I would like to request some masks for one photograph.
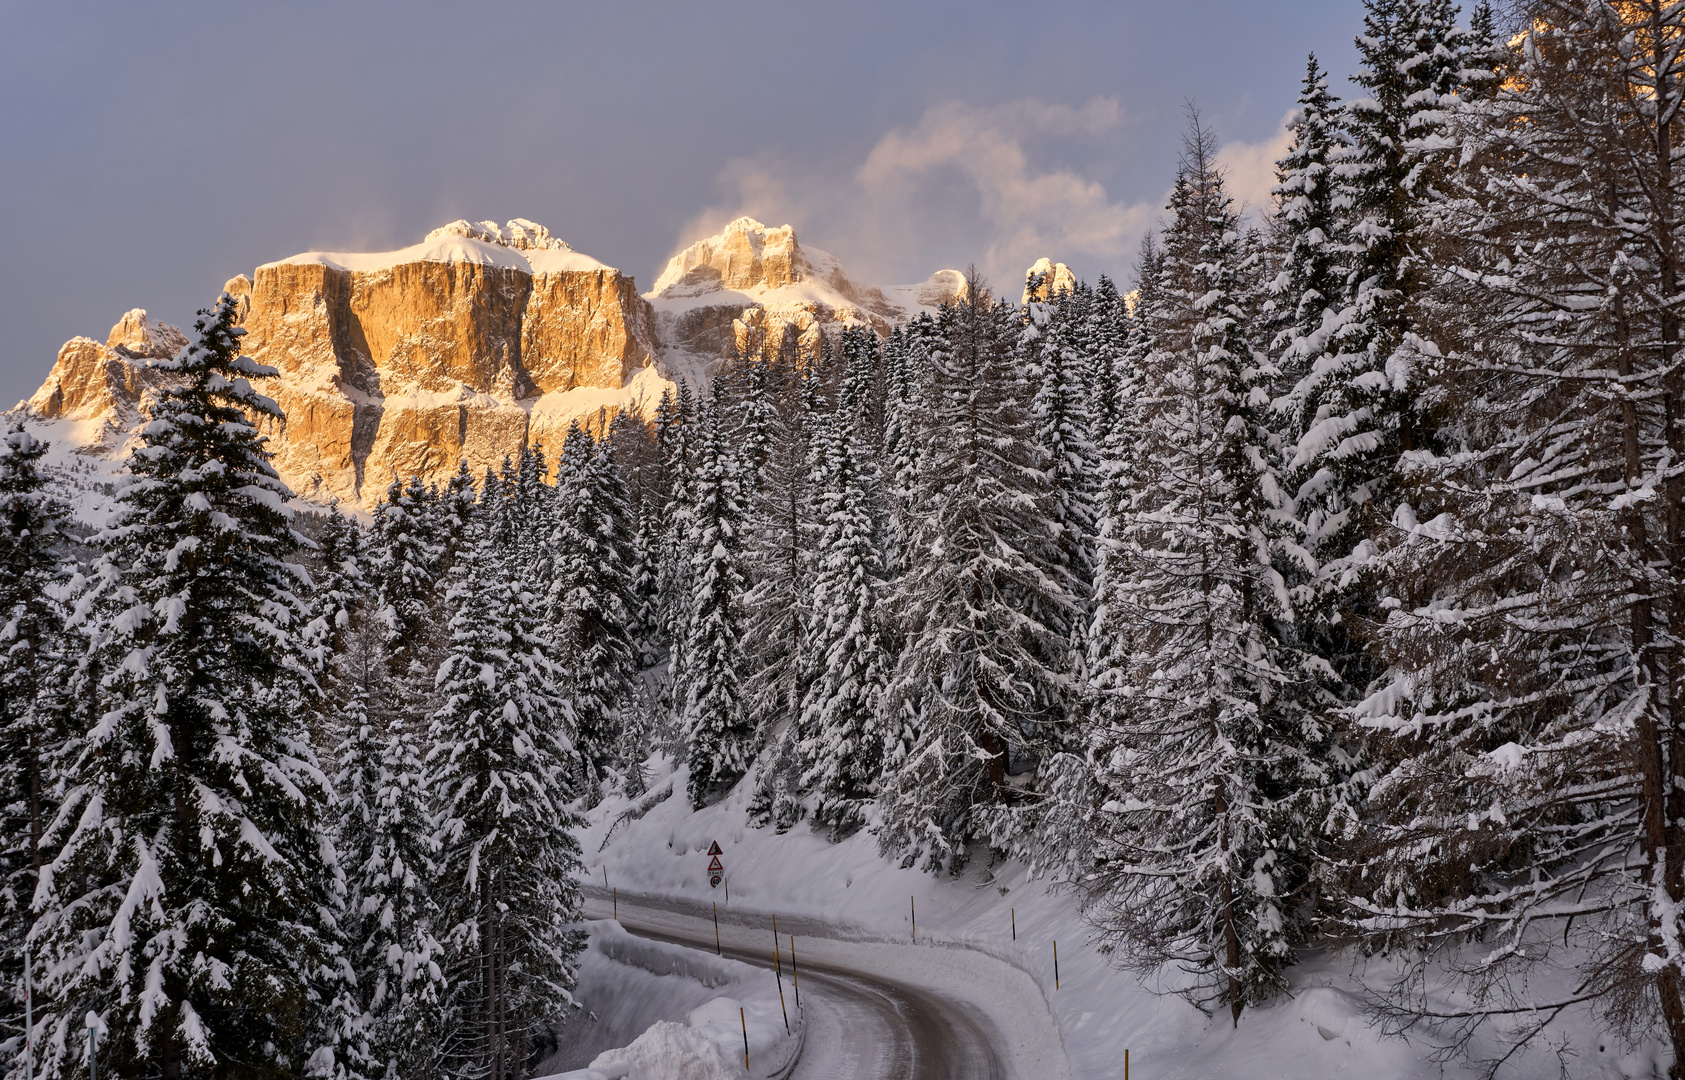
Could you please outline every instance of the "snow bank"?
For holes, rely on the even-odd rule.
[[[633,936],[612,919],[585,923],[591,943],[582,958],[577,996],[587,1013],[567,1023],[559,1034],[563,1049],[540,1067],[541,1080],[739,1080],[781,1076],[799,1049],[799,1017],[791,1015],[792,1032],[787,1035],[773,972],[684,946]],[[745,1022],[748,1030],[749,1072],[743,1066]],[[588,1063],[587,1068],[552,1072]]]
[[[775,915],[781,935],[797,934],[799,955],[934,990],[983,1012],[1003,1036],[1010,1075],[1038,1079],[1120,1075],[1125,1048],[1135,1075],[1158,1078],[1233,1076],[1311,1080],[1359,1075],[1368,1080],[1433,1080],[1480,1075],[1477,1064],[1457,1061],[1441,1066],[1425,1041],[1384,1038],[1369,1023],[1361,1004],[1388,973],[1349,955],[1313,957],[1291,971],[1291,991],[1271,1006],[1247,1009],[1236,1028],[1225,1013],[1211,1018],[1167,992],[1169,982],[1144,979],[1113,965],[1093,945],[1075,897],[1011,862],[988,867],[984,856],[957,878],[901,869],[880,856],[875,837],[863,832],[837,844],[802,824],[785,835],[747,825],[748,784],[717,805],[693,813],[683,796],[685,773],[660,757],[651,762],[650,791],[672,784],[677,793],[634,819],[628,799],[610,797],[591,812],[583,837],[591,910],[607,910],[602,871],[619,893],[622,915],[646,923],[646,912],[633,908],[640,894],[659,904],[676,936],[712,932],[710,905],[718,902],[725,946],[763,949]],[[1602,1037],[1588,1017],[1570,1032],[1578,1055],[1575,1076],[1613,1078],[1646,1075],[1648,1058]],[[1557,1075],[1556,1057],[1544,1045],[1512,1061],[1505,1076]],[[712,842],[719,842],[726,881],[710,889],[707,873]],[[1052,952],[1057,942],[1059,973],[1056,987]]]

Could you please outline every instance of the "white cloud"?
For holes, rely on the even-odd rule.
[[[770,154],[734,160],[718,177],[728,197],[690,219],[681,235],[680,249],[744,213],[773,225],[794,224],[805,242],[836,250],[850,269],[868,280],[892,266],[902,276],[922,277],[942,267],[931,249],[952,244],[955,229],[975,243],[957,261],[975,261],[996,285],[1016,295],[1015,280],[1039,257],[1112,269],[1130,264],[1140,234],[1150,227],[1164,200],[1132,203],[1113,199],[1101,182],[1053,162],[1061,146],[1118,138],[1127,117],[1116,97],[1096,97],[1079,106],[1025,99],[985,108],[953,102],[930,107],[915,124],[898,127],[881,137],[853,171],[797,165]]]
[[[1268,138],[1254,143],[1235,141],[1220,145],[1216,158],[1219,168],[1223,171],[1226,188],[1238,206],[1243,207],[1257,217],[1272,209],[1274,204],[1270,192],[1276,182],[1275,163],[1291,146],[1292,134],[1286,127],[1296,110],[1288,110],[1275,133]]]
[[[1116,98],[1094,98],[1080,108],[1025,99],[989,109],[952,102],[928,109],[915,126],[893,130],[876,144],[855,177],[870,203],[883,207],[906,202],[939,171],[954,170],[967,181],[977,197],[981,231],[990,239],[979,261],[998,284],[1013,280],[1035,259],[1046,255],[1065,262],[1085,255],[1107,262],[1121,261],[1157,210],[1156,204],[1113,202],[1103,185],[1066,168],[1042,168],[1023,146],[1027,139],[1093,139],[1114,133],[1125,117]]]

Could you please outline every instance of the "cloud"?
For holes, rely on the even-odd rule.
[[[1094,98],[1079,108],[1026,99],[987,109],[952,102],[928,109],[916,125],[891,131],[875,145],[854,177],[868,202],[882,209],[912,202],[919,188],[943,173],[958,173],[976,196],[980,231],[989,238],[980,263],[997,282],[1012,280],[1039,256],[1071,260],[1083,255],[1110,263],[1121,260],[1157,210],[1157,204],[1113,202],[1103,185],[1068,168],[1040,167],[1040,156],[1025,151],[1027,140],[1092,140],[1111,134],[1124,122],[1124,113],[1116,98]]]
[[[1024,99],[984,108],[951,101],[927,109],[916,123],[894,128],[877,140],[857,166],[794,162],[771,153],[733,160],[716,178],[724,197],[686,222],[678,250],[746,213],[771,225],[794,224],[805,243],[835,249],[851,272],[878,281],[918,280],[946,264],[976,262],[997,286],[1009,288],[1034,260],[1044,256],[1116,272],[1130,263],[1140,234],[1151,227],[1164,199],[1135,203],[1113,199],[1101,182],[1057,161],[1061,150],[1092,148],[1117,137],[1127,118],[1116,97],[1096,97],[1079,106]]]
[[[1252,143],[1233,141],[1220,145],[1215,161],[1223,172],[1227,190],[1238,206],[1245,208],[1254,216],[1261,216],[1272,208],[1274,203],[1270,193],[1276,182],[1275,163],[1290,149],[1292,134],[1287,127],[1296,110],[1288,110],[1274,134],[1263,140]]]

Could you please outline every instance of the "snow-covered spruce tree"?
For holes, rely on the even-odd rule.
[[[1322,399],[1322,377],[1318,362],[1335,342],[1340,313],[1347,303],[1340,195],[1334,168],[1349,142],[1339,128],[1338,99],[1328,92],[1327,76],[1313,55],[1308,59],[1305,78],[1289,128],[1293,139],[1287,153],[1276,163],[1277,183],[1272,191],[1278,206],[1272,223],[1281,252],[1281,264],[1269,290],[1280,306],[1282,325],[1271,345],[1285,393],[1277,406],[1289,419],[1285,432],[1295,444],[1306,433]]]
[[[1093,370],[1089,332],[1095,293],[1083,282],[1054,304],[1029,303],[1020,345],[1034,390],[1031,407],[1035,436],[1043,457],[1050,494],[1048,511],[1053,533],[1047,540],[1044,558],[1065,587],[1057,605],[1032,615],[1060,635],[1063,640],[1045,659],[1048,668],[1081,680],[1095,559],[1097,481],[1100,475],[1098,448],[1094,441],[1089,377]],[[1069,695],[1062,693],[1041,703],[1042,723],[1048,727],[1047,745],[1067,747],[1080,743],[1069,709]]]
[[[50,1077],[81,1070],[82,1018],[98,1012],[109,1033],[102,1044],[102,1068],[123,1076],[282,1077],[325,1068],[330,1047],[318,1040],[333,993],[330,916],[339,874],[323,814],[332,793],[303,734],[309,683],[297,639],[306,607],[298,592],[304,571],[288,561],[297,548],[287,497],[250,416],[279,417],[279,409],[250,382],[276,373],[236,353],[235,304],[226,294],[196,321],[192,341],[159,368],[180,381],[162,393],[128,466],[133,481],[119,492],[117,514],[97,541],[104,551],[74,616],[92,643],[87,693],[98,695],[100,716],[88,733],[54,829],[63,842],[35,897],[42,997],[50,1001],[38,1067]]]
[[[1017,307],[997,301],[973,273],[964,300],[944,309],[935,329],[917,416],[918,466],[908,500],[912,530],[893,600],[905,639],[891,683],[890,709],[919,723],[918,747],[885,779],[880,842],[885,850],[930,868],[963,866],[967,843],[984,835],[976,810],[1001,805],[1013,797],[1007,781],[1008,762],[1044,751],[1049,735],[1036,724],[1038,706],[1064,693],[1064,678],[1045,662],[1063,643],[1059,633],[1031,613],[1072,612],[1075,601],[1044,555],[1053,536],[1045,461],[1036,443],[1027,390],[1012,367],[1019,328]]]
[[[881,446],[883,425],[884,391],[881,363],[881,350],[877,334],[868,327],[847,327],[842,334],[840,348],[843,370],[838,389],[837,410],[857,433],[866,439],[866,446],[875,449]]]
[[[394,675],[402,678],[409,670],[411,662],[430,667],[442,597],[438,575],[441,564],[456,554],[446,551],[430,511],[430,499],[418,479],[412,478],[407,487],[395,479],[375,511],[369,546],[368,573],[379,615],[387,630],[389,663]]]
[[[530,585],[542,594],[550,589],[554,573],[548,539],[554,533],[555,489],[547,481],[550,469],[542,446],[530,445],[523,447],[518,457],[514,490],[515,520],[518,528],[516,550],[520,564],[526,568]]]
[[[1298,496],[1302,516],[1317,522],[1306,538],[1307,548],[1317,555],[1323,576],[1348,591],[1362,585],[1353,579],[1353,560],[1363,560],[1363,540],[1397,501],[1391,486],[1398,455],[1430,444],[1436,420],[1411,389],[1411,368],[1395,355],[1413,326],[1412,306],[1426,279],[1421,229],[1426,207],[1436,199],[1445,166],[1444,109],[1461,84],[1464,32],[1454,26],[1455,8],[1445,0],[1365,0],[1364,32],[1357,39],[1361,69],[1353,79],[1370,94],[1345,103],[1343,116],[1353,145],[1335,163],[1346,280],[1339,294],[1345,305],[1314,343],[1320,354],[1295,389],[1294,398],[1305,403],[1304,432],[1289,464],[1307,475]],[[1340,603],[1356,612],[1370,609],[1368,599],[1347,595]]]
[[[814,820],[830,826],[838,837],[856,831],[865,821],[863,804],[873,795],[882,769],[886,733],[882,718],[890,664],[880,630],[880,606],[886,593],[876,541],[880,531],[873,517],[872,489],[876,479],[863,436],[851,428],[845,413],[818,416],[814,426],[812,457],[815,463],[819,533],[812,588],[812,652],[814,672],[801,701],[801,787],[812,794]]]
[[[1090,420],[1090,435],[1097,458],[1118,419],[1117,409],[1121,397],[1129,393],[1127,371],[1124,362],[1130,323],[1128,304],[1109,277],[1103,274],[1098,280],[1081,335],[1081,354],[1088,367],[1085,378],[1087,390],[1086,410]],[[1100,512],[1096,506],[1096,521]]]
[[[751,805],[752,820],[787,830],[803,811],[795,799],[803,767],[800,756],[802,703],[815,670],[811,638],[815,536],[814,473],[811,457],[813,429],[821,408],[820,374],[813,366],[804,370],[781,367],[773,371],[778,404],[771,432],[771,451],[750,503],[745,565],[751,583],[744,599],[745,625],[743,648],[748,676],[744,697],[758,740],[769,746],[756,777],[756,788]]]
[[[422,495],[418,480],[412,480],[411,490],[414,503],[424,515],[417,527],[423,529],[433,542],[433,565],[436,569],[435,579],[439,582],[447,580],[450,571],[462,557],[467,544],[468,525],[478,510],[479,497],[473,475],[465,460],[459,460],[458,469],[451,475],[442,493],[435,488]],[[442,604],[442,584],[431,597],[435,603]]]
[[[324,517],[317,534],[310,600],[311,621],[305,629],[314,665],[319,670],[344,648],[345,638],[353,619],[368,599],[369,585],[365,573],[367,538],[356,522],[332,507]]]
[[[45,828],[57,809],[57,778],[72,747],[67,740],[70,717],[63,691],[73,669],[72,648],[63,631],[65,613],[55,591],[67,569],[66,507],[49,492],[41,461],[49,447],[18,424],[0,437],[0,733],[0,806],[4,806],[4,843],[0,855],[0,975],[9,989],[0,1005],[7,1025],[22,1030],[23,942],[31,921],[30,906],[44,861],[52,857],[43,847]]]
[[[1685,562],[1685,431],[1681,427],[1678,225],[1685,203],[1678,158],[1685,71],[1679,52],[1685,14],[1676,4],[1535,1],[1518,7],[1524,34],[1501,88],[1458,115],[1454,128],[1465,169],[1440,217],[1442,271],[1424,303],[1433,332],[1410,344],[1426,390],[1448,403],[1444,452],[1406,455],[1402,471],[1410,499],[1380,536],[1385,679],[1354,714],[1377,738],[1371,846],[1354,852],[1356,927],[1463,981],[1456,994],[1425,1000],[1419,978],[1398,984],[1396,1021],[1433,1024],[1455,1049],[1492,1027],[1500,1051],[1541,1034],[1564,1011],[1590,1005],[1601,1023],[1632,1038],[1659,1035],[1674,1051],[1669,1076],[1685,1076],[1685,762],[1681,689],[1685,689]],[[1455,949],[1468,939],[1480,940],[1477,959]]]
[[[471,545],[452,577],[449,651],[436,677],[443,701],[432,720],[426,757],[442,851],[431,899],[442,908],[438,936],[450,949],[448,1015],[453,1030],[442,1049],[447,1075],[519,1078],[524,1073],[534,1029],[569,1006],[581,936],[571,926],[579,914],[580,849],[572,831],[581,821],[566,805],[578,794],[568,784],[575,747],[572,712],[542,636],[542,600],[523,587],[512,555],[495,549],[482,518],[470,526]]]
[[[662,635],[667,646],[668,663],[663,689],[674,716],[683,714],[680,661],[686,634],[686,625],[691,598],[690,553],[686,545],[690,534],[695,458],[699,438],[695,402],[687,384],[681,381],[678,394],[671,397],[664,393],[655,413],[655,439],[664,464],[663,502],[658,511],[662,529],[655,555]]]
[[[1137,284],[1133,313],[1127,313],[1118,355],[1112,364],[1113,398],[1105,437],[1099,446],[1097,469],[1095,568],[1082,688],[1085,722],[1091,726],[1115,717],[1131,656],[1133,626],[1127,605],[1120,603],[1120,589],[1130,574],[1127,562],[1121,559],[1119,539],[1123,516],[1133,490],[1138,418],[1136,403],[1143,366],[1152,346],[1147,326],[1159,300],[1162,254],[1151,233],[1142,242],[1136,269]]]
[[[566,690],[574,711],[579,772],[578,790],[593,805],[600,798],[600,784],[617,761],[622,713],[632,700],[638,662],[629,626],[631,541],[625,492],[613,460],[613,445],[607,438],[600,443],[576,423],[570,426],[558,464],[551,554],[555,569],[548,604],[554,656],[562,663]]]
[[[755,754],[755,726],[745,706],[738,668],[742,661],[743,606],[746,582],[742,565],[745,521],[736,457],[727,444],[723,403],[716,393],[699,418],[694,470],[689,485],[691,503],[685,548],[691,559],[689,578],[691,588],[676,684],[682,692],[681,724],[685,733],[689,770],[689,799],[699,809],[720,797],[742,778]]]
[[[341,736],[335,785],[338,793],[336,843],[347,874],[346,932],[361,1016],[361,1048],[370,1076],[420,1080],[435,1076],[444,1039],[445,951],[433,935],[438,913],[430,894],[437,875],[438,842],[434,834],[422,739],[392,699],[393,683],[386,669],[382,629],[370,618],[355,617],[335,662],[331,693],[338,704]]]
[[[1276,365],[1272,426],[1279,432],[1278,471],[1285,488],[1293,494],[1290,535],[1284,535],[1276,557],[1296,618],[1286,630],[1301,652],[1318,657],[1287,692],[1299,696],[1303,709],[1329,711],[1358,700],[1375,671],[1354,628],[1370,603],[1362,583],[1346,564],[1366,534],[1351,519],[1357,510],[1330,463],[1341,460],[1340,452],[1318,461],[1301,454],[1300,445],[1315,424],[1327,418],[1331,389],[1326,373],[1338,366],[1343,314],[1350,310],[1349,248],[1341,246],[1348,195],[1336,181],[1335,169],[1349,145],[1338,127],[1338,102],[1327,90],[1327,77],[1314,56],[1309,57],[1296,111],[1288,125],[1293,137],[1287,153],[1276,164],[1276,213],[1269,226],[1276,274],[1267,287],[1269,309],[1261,325],[1273,331],[1266,348]],[[1359,775],[1351,747],[1344,745],[1333,756],[1341,763],[1335,774]],[[1335,561],[1340,569],[1324,572],[1318,557]]]
[[[1271,473],[1267,363],[1250,348],[1240,224],[1214,162],[1214,139],[1194,117],[1173,191],[1155,300],[1144,313],[1156,347],[1146,360],[1139,397],[1133,491],[1115,539],[1120,574],[1114,599],[1134,628],[1128,666],[1115,693],[1124,699],[1095,735],[1094,755],[1103,796],[1093,871],[1084,881],[1101,939],[1143,970],[1171,964],[1183,972],[1185,996],[1204,1009],[1226,1004],[1236,1023],[1244,1006],[1278,990],[1302,929],[1296,895],[1314,819],[1324,728],[1316,716],[1279,713],[1282,687],[1297,676],[1299,661],[1279,630],[1291,617],[1283,584],[1272,566],[1281,497]]]

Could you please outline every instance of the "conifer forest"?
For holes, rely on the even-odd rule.
[[[98,1027],[100,1077],[526,1078],[569,1008],[582,942],[580,821],[608,793],[641,794],[653,754],[685,763],[692,807],[747,790],[754,826],[872,837],[889,864],[953,876],[977,860],[1016,859],[1065,881],[1112,965],[1188,973],[1175,991],[1229,1025],[1288,990],[1296,963],[1329,950],[1389,959],[1372,1020],[1395,1033],[1431,1024],[1453,1054],[1496,1024],[1514,1046],[1545,1038],[1564,1009],[1588,1008],[1620,1038],[1659,1040],[1685,1075],[1685,5],[1675,0],[1526,0],[1464,12],[1448,0],[1364,0],[1357,97],[1342,100],[1309,58],[1271,206],[1245,212],[1226,191],[1214,133],[1192,106],[1170,196],[1128,282],[968,281],[957,300],[880,335],[850,328],[811,352],[740,346],[704,385],[684,383],[643,411],[604,412],[489,472],[431,486],[399,476],[370,517],[294,502],[259,429],[277,414],[226,295],[201,313],[132,455],[107,529],[76,529],[40,460],[47,447],[19,425],[0,443],[0,783],[4,783],[0,963],[6,1076],[50,1080],[89,1075],[86,1029]],[[1455,1010],[1427,1001],[1430,974],[1460,988]],[[1544,963],[1571,970],[1568,983],[1529,982]]]

